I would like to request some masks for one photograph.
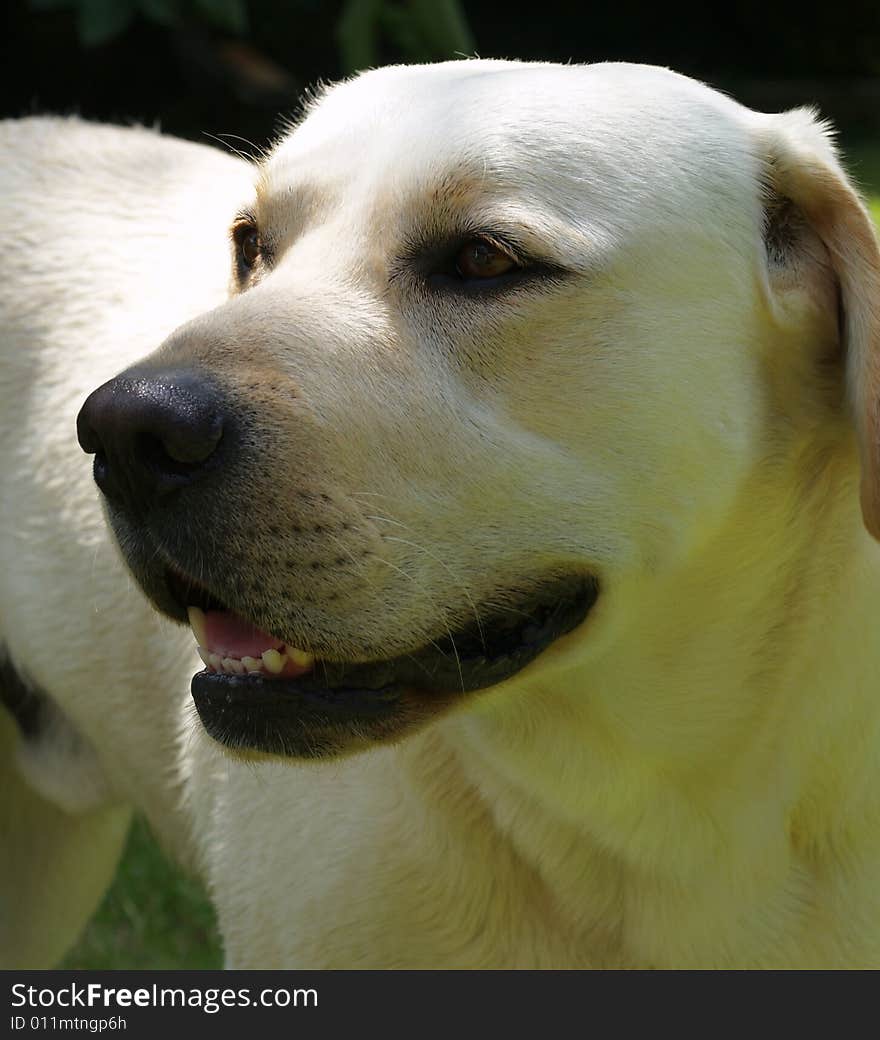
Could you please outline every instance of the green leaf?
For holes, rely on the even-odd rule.
[[[143,14],[152,20],[164,25],[173,25],[178,23],[182,20],[182,16],[180,0],[137,0],[137,6]]]
[[[474,53],[475,43],[464,13],[458,0],[409,0],[408,5],[409,11],[414,23],[418,26],[423,43],[434,57],[451,57],[456,53],[466,55]]]
[[[423,36],[419,25],[414,21],[409,12],[389,5],[384,7],[381,14],[381,23],[383,34],[393,42],[406,60],[418,62],[430,61],[435,56],[428,42]]]
[[[409,0],[403,5],[386,0],[347,0],[337,24],[337,36],[342,64],[347,73],[377,65],[381,57],[380,40],[390,39],[402,55],[409,60],[421,61],[453,57],[456,53],[467,54],[474,52],[474,40],[459,0]]]
[[[246,32],[248,25],[248,18],[245,0],[196,0],[196,5],[210,21],[222,28],[237,34],[242,34]]]
[[[337,23],[336,34],[339,47],[342,67],[347,74],[376,65],[378,60],[378,36],[379,22],[384,5],[382,0],[348,0]]]
[[[95,46],[106,42],[121,33],[129,24],[135,12],[135,0],[79,0],[79,6],[77,22],[79,36],[84,46]]]

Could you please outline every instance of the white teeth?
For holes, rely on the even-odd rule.
[[[205,613],[199,608],[195,606],[189,606],[187,609],[189,623],[195,636],[196,642],[199,646],[204,646],[208,643],[206,630]]]
[[[246,656],[241,659],[230,657],[222,657],[216,653],[210,652],[201,646],[197,646],[197,651],[204,664],[216,672],[240,675],[247,673],[279,675],[283,672],[289,658],[297,666],[301,668],[311,667],[315,660],[314,656],[304,651],[285,646],[281,651],[271,648],[263,652],[260,658]]]
[[[285,645],[284,652],[297,667],[309,667],[314,664],[315,658],[313,654]]]
[[[270,649],[262,653],[262,662],[268,672],[274,674],[280,674],[284,667],[286,660],[284,656],[275,649]]]

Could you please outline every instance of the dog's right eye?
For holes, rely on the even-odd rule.
[[[246,211],[239,214],[232,227],[232,242],[235,253],[235,265],[236,273],[239,283],[243,283],[257,264],[266,259],[266,249],[256,221],[252,215]]]
[[[243,221],[233,227],[233,239],[235,246],[237,262],[242,269],[250,270],[255,266],[263,254],[263,247],[257,225],[250,221]]]

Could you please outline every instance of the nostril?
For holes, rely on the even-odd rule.
[[[216,450],[222,435],[222,429],[218,422],[216,431],[203,431],[197,436],[191,435],[184,440],[177,438],[170,434],[160,435],[149,432],[141,432],[134,436],[134,453],[142,467],[159,476],[171,476],[188,477],[197,472]]]
[[[215,384],[196,371],[166,371],[161,372],[130,370],[94,391],[83,405],[77,423],[80,443],[84,450],[95,455],[94,476],[103,493],[111,500],[141,514],[162,497],[203,478],[223,463],[222,453],[217,450],[225,436],[224,421],[226,412],[224,397]]]
[[[108,474],[108,464],[106,454],[100,449],[94,452],[93,475],[95,481],[101,488],[107,480]]]

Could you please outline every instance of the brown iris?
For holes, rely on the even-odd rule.
[[[455,267],[458,274],[465,279],[486,279],[498,277],[512,271],[517,265],[511,256],[490,240],[485,238],[472,238],[465,243],[456,256]]]
[[[233,234],[239,259],[245,267],[252,268],[261,257],[263,248],[258,229],[254,224],[244,222],[235,226]]]

